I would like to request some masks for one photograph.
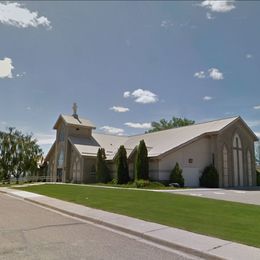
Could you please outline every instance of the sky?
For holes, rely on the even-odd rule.
[[[123,135],[131,135],[146,132],[153,122],[164,118],[169,121],[172,117],[183,117],[200,122],[240,115],[257,135],[260,136],[260,30],[260,1],[207,1],[121,1],[92,1],[36,1],[0,2],[0,130],[4,130],[11,125],[26,133],[33,133],[46,154],[55,138],[54,124],[60,114],[72,114],[73,101],[77,103],[79,116],[90,120],[97,126],[95,131]]]

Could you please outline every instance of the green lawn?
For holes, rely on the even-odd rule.
[[[95,208],[130,216],[141,219],[187,230],[199,233],[217,237],[250,245],[260,247],[260,207],[258,206],[195,197],[138,190],[123,190],[89,187],[86,186],[45,184],[45,185],[25,187],[20,189],[33,192]]]

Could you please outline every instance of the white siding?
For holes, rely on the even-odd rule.
[[[174,167],[177,161],[178,162],[183,171],[183,175],[185,182],[185,186],[195,186],[193,187],[199,186],[199,178],[203,169],[211,163],[211,159],[212,157],[210,149],[210,138],[205,137],[198,140],[176,151],[169,154],[160,160],[159,165],[159,180],[169,180],[170,172]]]

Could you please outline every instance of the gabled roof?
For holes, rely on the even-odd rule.
[[[209,122],[196,124],[183,127],[176,128],[150,133],[148,134],[138,135],[130,137],[124,145],[128,148],[133,148],[138,145],[139,141],[143,139],[148,147],[152,147],[148,152],[148,157],[156,157],[164,154],[171,150],[176,149],[193,141],[201,136],[206,135],[216,134],[232,123],[240,119],[240,117],[233,117],[231,118],[222,119]]]
[[[105,148],[107,156],[107,159],[113,159],[120,145],[124,145],[126,149],[128,158],[142,139],[145,141],[148,151],[148,157],[157,157],[162,155],[174,149],[176,149],[193,141],[202,136],[207,135],[217,134],[231,124],[239,120],[250,130],[252,135],[257,138],[254,134],[246,124],[240,117],[233,117],[231,118],[222,119],[203,123],[201,123],[183,127],[175,128],[167,130],[139,135],[127,137],[128,136],[119,136],[109,135],[97,133],[93,133],[92,136],[96,141],[96,145],[93,146],[89,143],[85,145],[86,140],[84,138],[80,142],[80,146],[74,139],[71,141],[77,143],[77,148],[81,153],[82,155],[90,153],[95,154],[99,147]]]
[[[194,141],[203,136],[218,134],[230,125],[240,120],[245,127],[256,141],[258,139],[254,133],[240,117],[233,117],[202,123],[176,128],[150,133],[132,136],[120,136],[97,133],[92,133],[92,137],[86,138],[69,137],[69,140],[72,144],[82,156],[96,157],[97,152],[100,147],[105,148],[107,159],[112,160],[115,156],[120,145],[124,145],[127,152],[127,157],[131,156],[135,151],[136,147],[142,139],[145,141],[147,148],[149,157],[160,157],[175,149],[177,149]]]
[[[94,124],[89,120],[80,117],[76,117],[68,115],[60,115],[53,128],[53,129],[57,129],[58,126],[61,121],[63,121],[66,125],[70,125],[90,128],[94,129],[96,128]]]

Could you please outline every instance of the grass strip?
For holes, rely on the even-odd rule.
[[[24,187],[19,189],[26,191],[33,192],[63,200],[83,205],[94,208],[129,216],[140,219],[182,229],[206,235],[212,236],[253,246],[260,247],[260,206],[252,205],[189,196],[165,193],[123,189],[111,189],[83,186],[57,184],[46,184],[44,185]]]

